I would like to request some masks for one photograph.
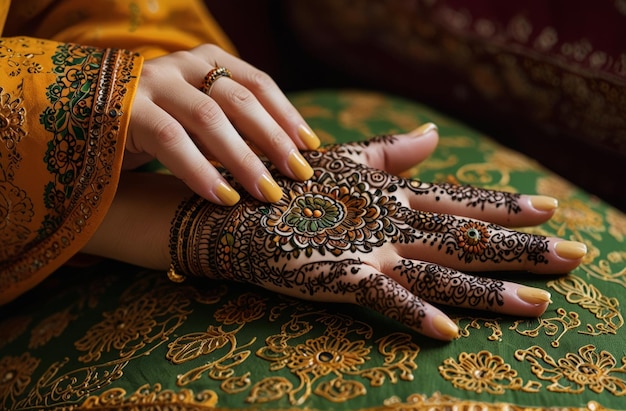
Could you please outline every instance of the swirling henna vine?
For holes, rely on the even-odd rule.
[[[409,260],[402,260],[398,265],[394,267],[394,271],[410,285],[409,290],[427,301],[451,305],[486,308],[504,305],[504,285],[502,281],[467,275],[451,269],[434,264]]]

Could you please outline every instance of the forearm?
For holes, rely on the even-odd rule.
[[[177,208],[183,199],[190,196],[191,192],[182,181],[172,176],[166,175],[128,172],[122,175],[116,197],[105,218],[96,233],[82,251],[86,253],[127,262],[148,268],[166,269],[170,266],[169,243],[170,227]]]

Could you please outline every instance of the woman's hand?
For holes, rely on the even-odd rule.
[[[217,170],[210,160],[221,163],[245,189],[258,200],[272,202],[277,201],[282,195],[282,190],[249,144],[266,156],[282,175],[301,181],[311,177],[312,171],[298,149],[317,149],[320,141],[269,76],[214,45],[204,45],[188,51],[178,52],[145,62],[132,110],[126,149],[125,168],[131,169],[155,157],[199,195],[217,204],[232,205],[239,201],[239,195]],[[206,75],[218,66],[227,68],[232,74],[232,78],[225,76],[216,78],[205,94],[201,89]]]
[[[521,195],[446,184],[432,184],[404,179],[372,166],[399,171],[415,162],[414,149],[419,143],[414,135],[380,137],[368,142],[340,145],[304,154],[316,172],[311,180],[302,183],[278,176],[276,180],[286,194],[275,204],[262,203],[247,196],[235,207],[220,207],[195,196],[179,207],[172,229],[171,252],[175,273],[251,283],[282,293],[311,300],[356,303],[377,311],[433,338],[449,340],[458,336],[458,327],[431,303],[486,310],[513,315],[538,316],[544,312],[551,300],[548,292],[497,279],[490,279],[466,274],[470,271],[522,270],[537,273],[565,273],[577,266],[586,251],[584,244],[522,233],[503,227],[539,224],[551,218],[557,201],[546,197]],[[424,141],[437,141],[431,136]]]

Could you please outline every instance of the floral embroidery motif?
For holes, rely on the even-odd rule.
[[[10,94],[4,92],[4,88],[0,87],[0,139],[9,150],[14,149],[17,143],[19,143],[26,133],[23,127],[25,122],[26,110],[23,106],[21,99],[12,99]]]
[[[289,194],[269,210],[268,214],[261,220],[261,224],[271,233],[276,235],[275,240],[276,244],[282,251],[289,252],[304,249],[309,256],[314,249],[322,253],[327,250],[337,255],[346,250],[368,252],[384,243],[385,235],[383,230],[393,226],[389,219],[395,212],[395,203],[387,197],[372,198],[369,192],[358,186],[348,187],[344,185],[328,187],[309,182],[305,185],[296,185],[291,189]]]
[[[366,345],[362,339],[349,339],[348,334],[370,335],[372,331],[370,326],[339,315],[333,315],[317,312],[310,312],[295,316],[281,327],[281,333],[266,338],[266,345],[257,351],[256,355],[270,362],[270,370],[288,369],[296,379],[297,385],[285,378],[266,377],[253,386],[247,401],[253,403],[267,402],[287,396],[292,405],[301,405],[314,393],[334,402],[343,402],[366,393],[365,387],[360,381],[346,378],[359,376],[370,380],[371,387],[381,387],[388,377],[393,384],[399,379],[407,381],[413,380],[412,370],[417,368],[415,360],[420,348],[412,342],[411,336],[403,333],[393,333],[376,341],[379,354],[385,357],[384,365],[377,367],[366,367],[374,348]],[[318,321],[326,325],[326,331],[322,336],[309,338],[301,342],[296,342],[312,326],[304,318],[308,315],[316,315]]]
[[[28,197],[26,192],[8,181],[0,181],[0,222],[0,241],[3,245],[0,249],[0,261],[4,261],[9,257],[15,255],[19,250],[23,241],[27,238],[30,233],[27,225],[32,219],[34,215],[32,200]]]
[[[217,321],[226,325],[249,323],[261,318],[265,315],[266,308],[265,299],[261,298],[256,294],[250,293],[241,294],[236,300],[231,300],[226,303],[226,305],[216,311],[214,315]]]
[[[145,339],[150,333],[156,322],[151,314],[155,311],[158,303],[154,298],[143,297],[127,305],[123,305],[112,312],[103,313],[104,320],[90,329],[87,334],[75,343],[76,349],[88,352],[78,358],[81,362],[97,361],[103,352],[108,352],[112,350],[119,351],[120,357],[126,357],[145,345]]]
[[[514,357],[520,361],[527,360],[532,365],[531,370],[537,377],[543,380],[553,382],[546,388],[553,392],[563,392],[577,394],[589,389],[596,393],[600,393],[605,390],[616,396],[626,396],[626,357],[622,358],[622,367],[616,367],[617,361],[612,354],[604,350],[597,352],[596,347],[590,344],[580,347],[577,353],[571,352],[556,360],[548,354],[542,347],[534,346],[524,350],[517,350]]]
[[[48,317],[38,324],[34,326],[31,332],[31,337],[28,346],[31,349],[37,348],[45,345],[54,337],[59,337],[67,327],[70,322],[75,318],[68,310],[64,310],[55,313]]]
[[[524,384],[521,378],[517,377],[517,372],[499,356],[493,354],[488,351],[484,350],[477,353],[470,353],[462,352],[458,358],[458,362],[451,358],[444,360],[443,364],[438,367],[439,371],[443,378],[452,383],[454,387],[478,393],[503,394],[508,390],[519,390],[527,392],[537,392],[540,385],[536,382],[530,381]]]
[[[29,353],[25,353],[18,357],[5,356],[0,359],[0,403],[4,409],[8,399],[15,403],[16,398],[25,391],[31,381],[31,376],[39,364],[40,360],[32,357]]]

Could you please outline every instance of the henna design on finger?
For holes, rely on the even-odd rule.
[[[425,303],[418,297],[389,278],[381,274],[372,274],[360,281],[358,290],[356,291],[355,302],[360,305],[374,310],[389,318],[396,320],[416,330],[422,330],[422,320],[426,316]]]
[[[485,309],[504,305],[504,285],[502,281],[467,275],[457,271],[444,267],[435,264],[404,259],[392,270],[409,285],[410,291],[427,301],[452,305]]]

